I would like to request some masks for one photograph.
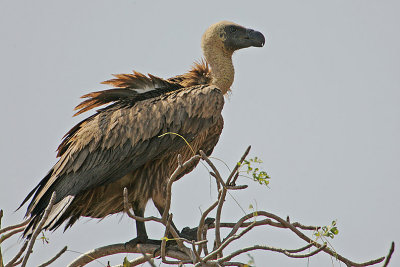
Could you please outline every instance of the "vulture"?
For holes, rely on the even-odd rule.
[[[23,235],[28,238],[43,216],[52,194],[56,192],[55,202],[42,229],[53,230],[65,223],[65,230],[72,225],[81,217],[101,218],[124,211],[123,196],[123,188],[128,188],[128,200],[132,205],[135,216],[143,216],[147,202],[151,198],[160,213],[163,214],[166,198],[166,186],[169,178],[178,165],[177,155],[180,154],[183,162],[202,149],[209,156],[218,142],[223,126],[223,119],[221,114],[224,104],[224,97],[230,89],[234,79],[234,69],[231,57],[236,50],[249,47],[263,47],[265,39],[262,33],[227,21],[221,21],[210,26],[202,36],[201,45],[205,60],[195,63],[191,70],[186,73],[167,79],[163,79],[149,74],[147,76],[135,71],[130,74],[116,74],[113,78],[102,83],[108,85],[111,89],[89,93],[81,97],[86,99],[75,108],[77,115],[97,107],[101,107],[92,115],[83,120],[67,132],[57,150],[58,161],[25,199],[20,207],[30,200],[26,214],[31,220]],[[144,243],[148,240],[144,222],[136,221],[137,239]]]

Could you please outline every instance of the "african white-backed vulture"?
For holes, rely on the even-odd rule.
[[[33,197],[28,207],[26,215],[32,219],[24,234],[29,235],[30,230],[37,225],[41,218],[53,192],[57,192],[55,203],[43,228],[53,230],[66,221],[66,228],[74,224],[80,216],[102,218],[108,215],[124,211],[122,188],[127,187],[129,193],[128,198],[136,215],[143,216],[146,204],[150,198],[161,213],[164,209],[166,194],[166,182],[177,166],[177,155],[181,153],[182,161],[187,161],[193,154],[191,147],[196,151],[203,150],[208,156],[213,150],[223,129],[223,120],[221,113],[224,103],[224,95],[229,91],[234,79],[234,68],[232,62],[232,54],[238,49],[250,47],[263,47],[265,40],[260,32],[245,28],[232,22],[222,21],[209,27],[203,35],[201,45],[206,60],[195,64],[189,72],[169,79],[164,79],[150,75],[146,76],[140,73],[114,75],[115,79],[102,82],[114,88],[84,95],[85,100],[76,107],[76,115],[99,106],[107,105],[79,123],[66,134],[58,149],[58,162],[28,195],[21,206]],[[147,235],[143,222],[136,222],[138,240],[145,243]],[[161,135],[168,132],[172,132],[184,137],[190,143],[191,149],[181,137],[173,134]]]

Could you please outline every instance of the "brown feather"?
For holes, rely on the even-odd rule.
[[[196,85],[207,84],[211,84],[211,71],[207,62],[203,58],[199,61],[194,63],[192,67],[187,73],[170,78],[168,81],[176,82],[180,84],[184,87],[190,87]]]
[[[155,193],[164,190],[166,180],[176,167],[176,153],[181,153],[185,161],[192,155],[192,150],[179,138],[173,135],[159,138],[160,134],[171,131],[184,136],[195,150],[212,150],[216,142],[211,146],[203,146],[204,138],[212,138],[217,141],[223,123],[219,123],[218,130],[211,130],[218,120],[222,122],[220,113],[223,106],[223,97],[221,93],[216,87],[204,85],[187,88],[183,88],[163,94],[156,98],[149,98],[132,104],[121,99],[83,121],[69,131],[65,137],[59,148],[60,159],[53,168],[51,175],[39,186],[27,211],[33,214],[39,214],[44,207],[51,191],[56,189],[60,201],[66,196],[71,194],[75,197],[65,210],[62,215],[55,217],[58,221],[52,221],[49,227],[56,228],[69,217],[71,223],[81,216],[96,217],[121,211],[118,206],[112,207],[117,201],[121,200],[121,184],[131,189],[136,196],[132,200],[136,205],[144,207],[149,198],[163,198]],[[151,179],[149,173],[155,170],[147,164],[153,160],[164,166],[156,171],[160,174]],[[103,186],[106,192],[96,194],[91,191]],[[125,163],[132,168],[133,172],[125,174]],[[143,183],[148,178],[153,185],[148,187],[147,183]],[[126,181],[122,178],[127,175],[131,178]],[[133,161],[123,155],[131,155]],[[171,140],[163,145],[164,140]],[[97,207],[99,201],[104,203]],[[117,171],[114,175],[114,167]]]
[[[211,83],[211,74],[207,62],[203,60],[194,64],[188,73],[165,80],[151,74],[147,76],[135,71],[131,74],[116,74],[113,79],[102,83],[113,85],[117,88],[83,94],[82,98],[87,98],[75,108],[76,112],[75,116],[97,107],[109,105],[79,123],[67,132],[57,150],[60,159],[49,174],[29,195],[35,194],[28,208],[28,213],[38,215],[29,227],[34,227],[38,220],[51,191],[60,186],[60,177],[86,172],[110,162],[115,162],[117,154],[108,152],[112,149],[120,149],[121,155],[126,154],[121,149],[131,149],[125,145],[128,141],[133,145],[138,144],[136,150],[137,156],[144,153],[151,154],[158,153],[159,145],[149,146],[145,141],[169,131],[179,133],[184,136],[190,137],[189,141],[192,147],[196,152],[200,149],[211,152],[219,138],[223,125],[223,121],[220,115],[217,124],[213,118],[210,125],[215,124],[217,128],[204,128],[204,122],[198,119],[194,120],[188,119],[198,117],[202,119],[216,117],[216,106],[209,101],[213,98],[205,95],[202,88],[192,87]],[[129,199],[138,207],[144,208],[148,199],[152,198],[157,207],[162,209],[166,180],[177,166],[176,157],[177,153],[181,154],[184,160],[189,159],[193,152],[185,144],[180,150],[166,154],[154,161],[150,161],[114,182],[99,183],[97,187],[90,186],[76,195],[59,209],[64,213],[55,212],[52,220],[46,227],[54,229],[60,226],[62,222],[68,219],[67,227],[72,225],[80,216],[86,216],[100,218],[123,210],[121,189],[126,186],[129,191]],[[185,143],[175,136],[164,137],[179,143]],[[57,190],[63,192],[65,185]],[[210,103],[198,101],[202,98]],[[58,203],[63,199],[59,196]],[[206,108],[211,104],[211,109]],[[167,124],[162,124],[163,119]],[[189,136],[199,136],[194,138]],[[205,142],[206,146],[201,144]]]

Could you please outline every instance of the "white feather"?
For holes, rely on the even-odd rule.
[[[50,212],[49,216],[44,225],[44,228],[50,228],[54,226],[54,225],[59,219],[72,202],[74,198],[74,196],[67,196],[59,202],[55,204]]]

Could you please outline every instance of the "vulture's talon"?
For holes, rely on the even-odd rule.
[[[166,241],[166,251],[168,251],[168,248],[172,246],[176,246],[177,244],[175,240],[173,239],[168,239],[170,240]],[[160,246],[153,251],[153,257],[156,258],[154,257],[158,256],[156,255],[161,253],[161,242],[160,240],[156,240],[160,242]]]
[[[193,241],[198,241],[197,239],[197,235],[198,227],[192,228],[186,227],[184,228],[183,228],[180,234],[180,237],[184,238],[190,241],[195,240]],[[208,226],[212,225],[215,221],[215,218],[207,217],[204,222],[204,226],[210,227]]]
[[[129,241],[124,244],[126,249],[128,246],[133,247],[134,247],[138,244],[149,244],[151,240],[152,241],[156,241],[154,240],[148,239],[148,237],[146,236],[137,236],[137,237]]]
[[[184,238],[190,241],[195,240],[193,241],[197,241],[197,231],[198,227],[192,228],[187,227],[183,228],[180,234],[180,237]]]

